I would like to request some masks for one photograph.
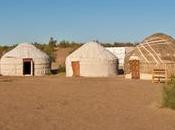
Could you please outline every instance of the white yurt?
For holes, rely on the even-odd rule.
[[[22,43],[24,44],[20,44],[16,47],[10,51],[3,55],[0,61],[0,74],[6,76],[23,76],[27,75],[32,76],[41,76],[49,73],[50,71],[50,59],[48,55],[43,52],[32,45],[27,43]]]
[[[69,77],[74,76],[93,77],[102,77],[115,76],[117,73],[117,57],[110,52],[102,46],[99,44],[95,42],[90,42],[83,45],[78,49],[71,54],[66,58],[66,76]]]

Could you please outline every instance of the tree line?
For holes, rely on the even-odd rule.
[[[84,43],[77,42],[71,41],[72,42],[64,40],[59,42],[52,37],[51,37],[48,42],[49,43],[44,43],[44,44],[36,42],[30,43],[32,44],[43,51],[50,56],[51,60],[54,61],[55,61],[55,52],[56,48],[77,48],[84,44]],[[105,47],[124,47],[128,46],[133,47],[137,45],[139,43],[133,43],[129,42],[125,43],[117,42],[113,42],[115,43],[100,43]],[[4,54],[17,46],[19,44],[14,44],[16,45],[0,46],[0,57]],[[101,42],[97,41],[95,41],[99,43]]]

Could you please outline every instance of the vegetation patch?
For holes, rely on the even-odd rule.
[[[175,77],[172,77],[170,81],[163,87],[163,100],[162,98],[163,102],[162,100],[162,106],[167,108],[174,109],[175,109]]]

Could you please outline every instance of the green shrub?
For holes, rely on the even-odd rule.
[[[66,72],[66,70],[65,65],[59,65],[58,70],[59,74],[61,72]]]
[[[166,107],[171,109],[175,109],[175,77],[172,77],[170,81],[163,87],[163,99],[162,103],[163,107]]]
[[[64,41],[60,41],[60,42],[57,46],[57,47],[64,48],[70,48],[68,47],[73,48],[77,48],[81,46],[83,44],[81,43],[71,42],[63,40]]]

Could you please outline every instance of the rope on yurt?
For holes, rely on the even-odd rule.
[[[139,47],[136,47],[139,51],[146,61],[148,64],[149,62],[147,58],[146,58],[142,52]]]
[[[161,63],[164,63],[161,59],[160,57],[156,52],[147,41],[146,43],[155,54],[158,58]]]

